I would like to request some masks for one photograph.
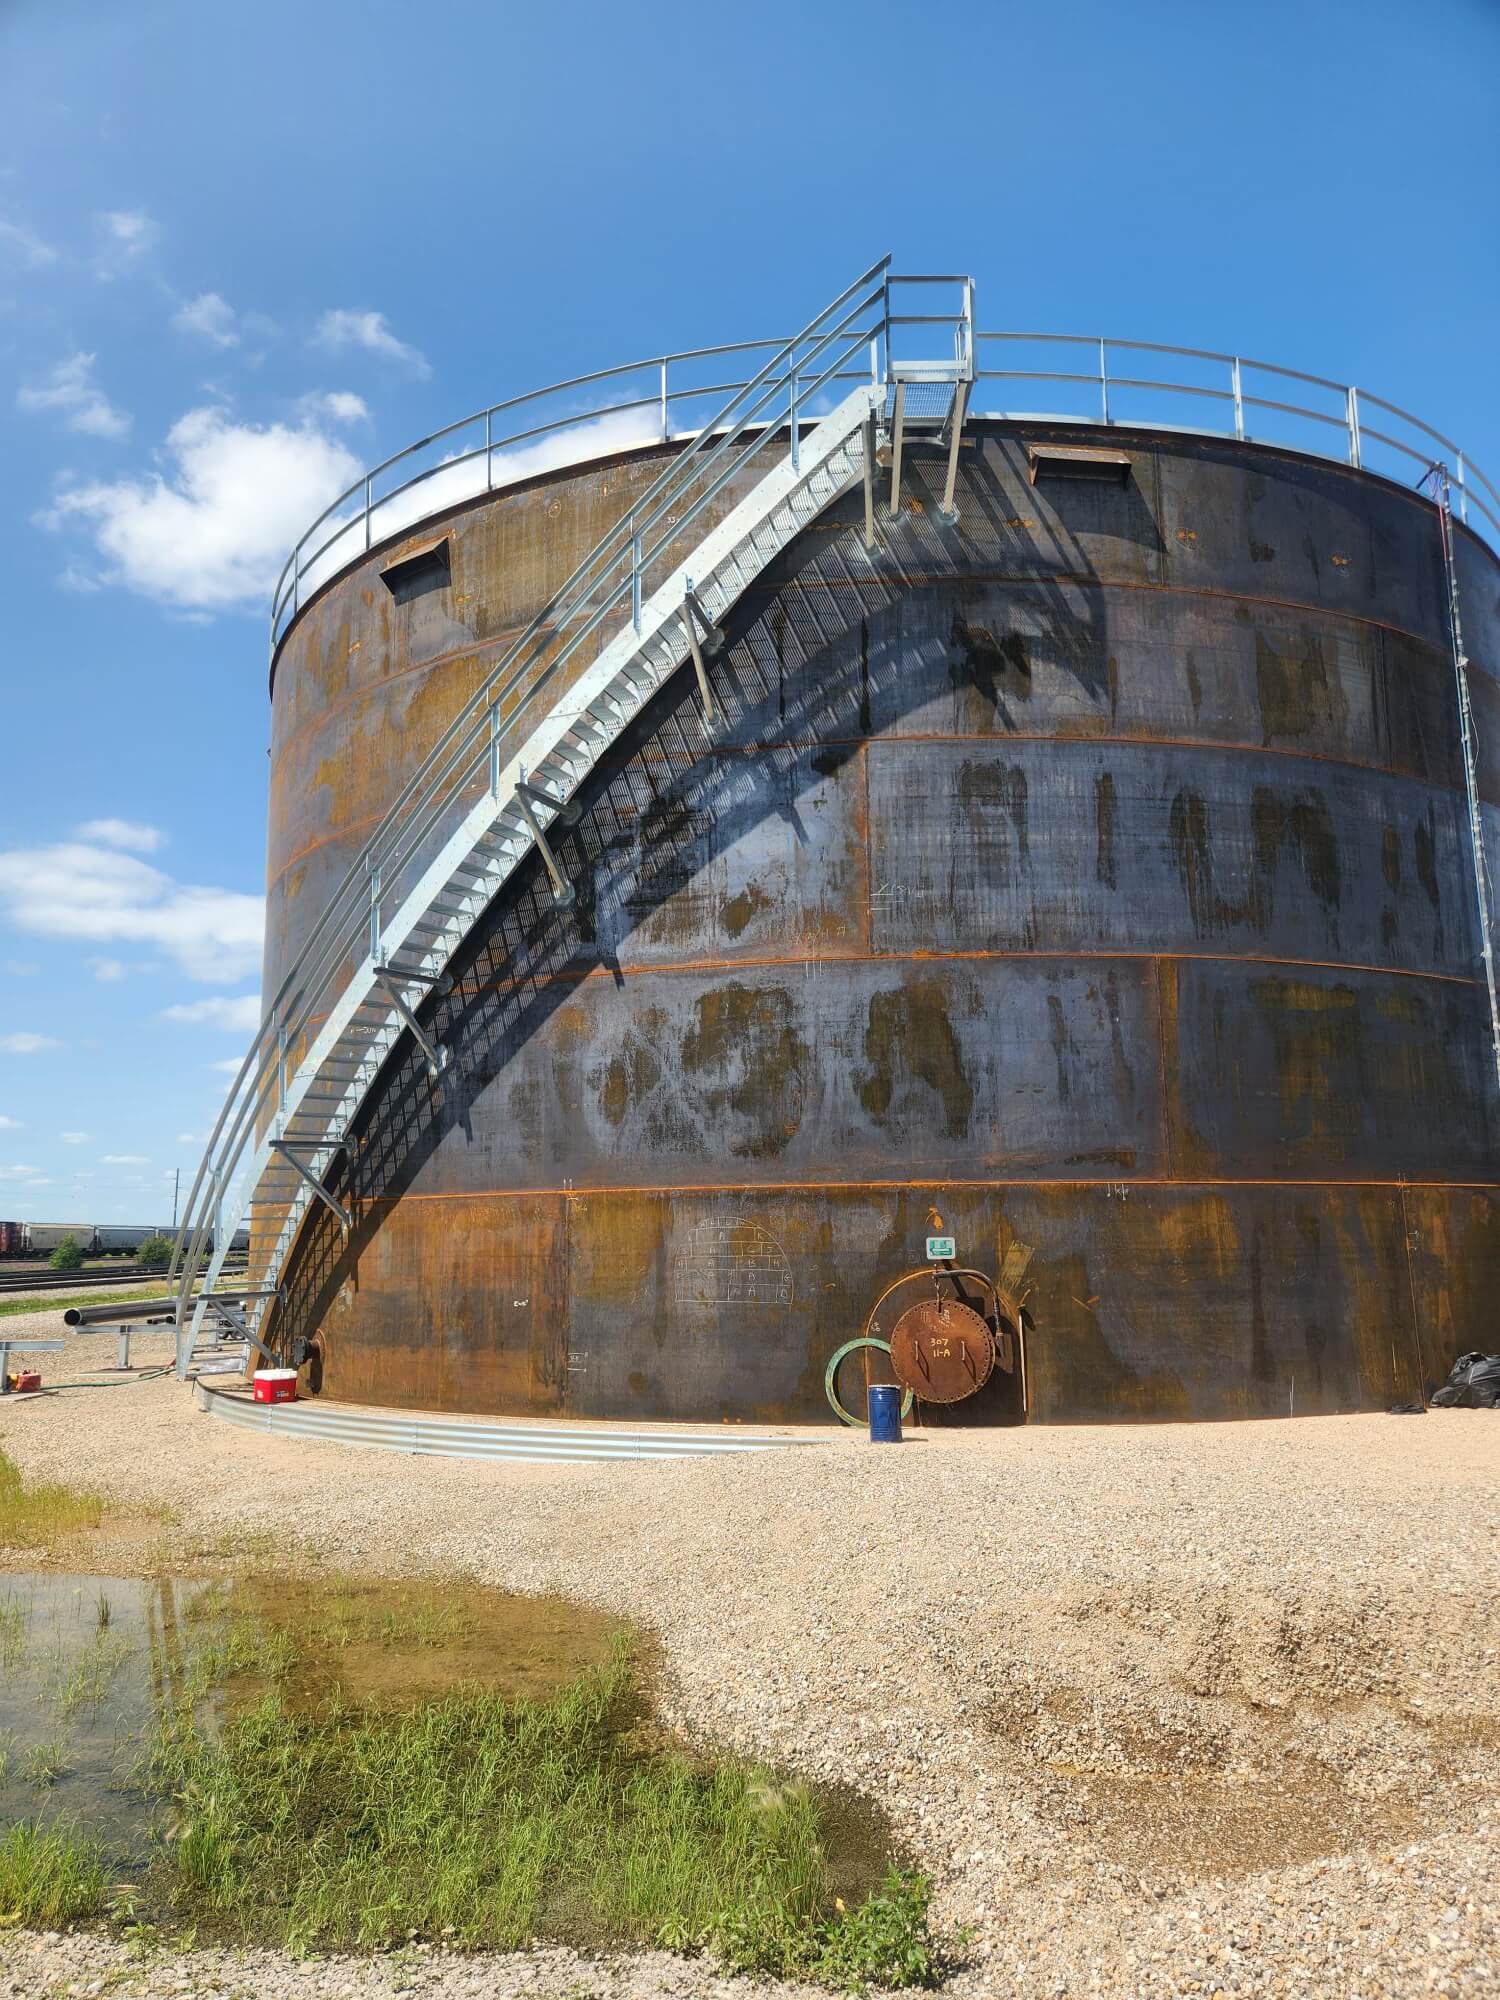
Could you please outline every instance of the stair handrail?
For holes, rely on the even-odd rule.
[[[363,554],[372,548],[374,537],[370,516],[424,480],[479,458],[505,453],[536,438],[588,424],[600,417],[649,408],[662,412],[661,442],[670,441],[670,405],[685,401],[694,402],[741,387],[741,383],[694,383],[672,388],[665,373],[673,366],[725,356],[761,353],[785,346],[785,336],[717,344],[644,357],[539,386],[456,419],[371,465],[304,529],[280,571],[272,597],[270,624],[272,654],[282,635],[281,622],[313,567],[342,536],[364,525]],[[661,385],[648,395],[628,397],[593,408],[572,409],[531,426],[496,436],[494,420],[518,409],[601,383],[638,377],[648,370],[660,371]],[[373,483],[393,468],[443,441],[484,424],[484,441],[431,465],[377,496]],[[308,547],[319,530],[332,522],[332,532],[314,547]],[[357,501],[357,512],[340,513]]]
[[[469,756],[483,736],[485,752],[497,705],[516,695],[503,721],[511,731],[523,709],[616,609],[627,591],[639,605],[643,577],[764,444],[769,409],[787,393],[787,421],[794,445],[806,407],[845,366],[854,347],[876,338],[882,329],[859,323],[883,301],[887,256],[849,285],[801,331],[783,344],[618,519],[549,599],[410,777],[353,861],[285,975],[226,1097],[190,1188],[167,1279],[179,1281],[178,1322],[180,1329],[208,1239],[246,1145],[285,1105],[288,1095],[287,1065],[334,969],[343,962],[367,921],[373,949],[379,942],[380,883],[398,875],[471,779]],[[553,644],[570,613],[587,607],[603,588],[604,598],[560,647]],[[685,491],[717,466],[719,470],[683,513],[672,512]],[[607,583],[628,550],[631,571]],[[825,366],[815,366],[841,339],[845,343]],[[407,816],[420,800],[428,805],[425,817]],[[645,538],[664,530],[647,548]]]

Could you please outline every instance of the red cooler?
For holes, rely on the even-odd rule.
[[[252,1386],[253,1400],[259,1403],[282,1403],[297,1400],[297,1370],[290,1368],[259,1369],[254,1373]]]

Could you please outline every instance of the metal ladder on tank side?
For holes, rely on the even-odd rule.
[[[424,1004],[449,987],[448,966],[500,890],[535,850],[559,905],[574,898],[553,834],[577,817],[577,793],[662,686],[690,661],[709,726],[717,715],[708,669],[724,616],[773,560],[828,506],[863,480],[867,539],[873,540],[876,437],[888,393],[875,356],[890,319],[885,260],[862,275],[734,396],[599,542],[501,661],[401,791],[330,900],[274,998],[217,1123],[191,1190],[170,1273],[177,1284],[177,1374],[182,1377],[236,1343],[247,1358],[256,1349],[305,1217],[318,1204],[348,1233],[355,1224],[335,1171],[359,1111],[393,1047],[409,1035],[437,1079],[451,1060],[423,1017]],[[240,1216],[251,1215],[254,1300],[232,1329],[192,1285],[207,1261],[203,1293],[211,1293]],[[784,430],[787,447],[720,520],[703,516]],[[972,355],[971,319],[957,338]],[[520,749],[504,754],[528,721]]]
[[[1450,473],[1446,464],[1436,460],[1418,483],[1428,491],[1437,509],[1444,574],[1446,603],[1465,784],[1465,797],[1480,953],[1485,978],[1491,1040],[1492,1063],[1500,1089],[1500,1007],[1493,940],[1493,894],[1479,786],[1477,746],[1464,637],[1452,514]]]

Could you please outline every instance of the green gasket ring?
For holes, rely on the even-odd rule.
[[[836,1372],[842,1361],[852,1352],[863,1347],[874,1347],[890,1355],[890,1344],[878,1338],[865,1336],[850,1340],[836,1350],[828,1363],[825,1373],[825,1393],[829,1404],[840,1421],[851,1427],[860,1427],[863,1420],[850,1414],[837,1399],[834,1387]],[[909,1415],[914,1402],[914,1392],[908,1387],[900,1412],[903,1420]]]

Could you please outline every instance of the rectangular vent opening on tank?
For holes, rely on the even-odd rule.
[[[1027,453],[1030,481],[1034,485],[1044,479],[1099,480],[1124,486],[1130,482],[1132,460],[1126,453],[1111,448],[1072,445],[1027,443]]]
[[[397,603],[406,603],[436,590],[449,588],[451,583],[450,548],[448,537],[442,538],[408,551],[381,571],[381,579]]]

